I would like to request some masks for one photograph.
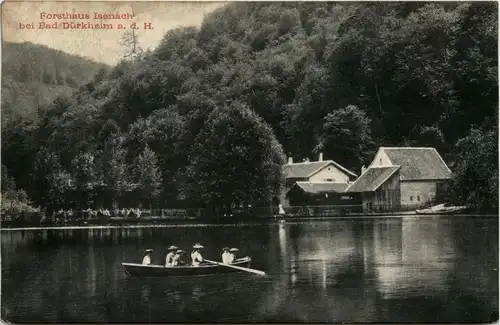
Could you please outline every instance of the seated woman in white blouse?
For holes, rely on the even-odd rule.
[[[202,261],[203,263],[203,258],[200,252],[200,251],[203,247],[203,246],[199,244],[195,244],[193,247],[194,250],[193,251],[191,254],[192,264],[194,266],[199,266]]]
[[[151,263],[151,257],[153,250],[151,249],[147,249],[144,254],[142,262],[143,265],[150,265]]]

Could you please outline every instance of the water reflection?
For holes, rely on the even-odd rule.
[[[498,313],[498,273],[494,269],[498,263],[498,220],[466,221],[437,218],[402,218],[400,219],[319,221],[249,226],[172,228],[12,231],[2,232],[2,317],[13,322],[296,322],[384,322],[491,321]],[[122,261],[139,262],[144,248],[154,248],[153,262],[163,263],[166,246],[172,244],[187,248],[195,242],[203,242],[207,248],[204,256],[220,259],[220,247],[239,246],[243,254],[252,256],[254,268],[265,270],[270,276],[260,277],[245,273],[220,276],[162,279],[136,279],[127,277],[119,265]]]
[[[429,297],[447,291],[447,278],[453,267],[450,261],[454,259],[455,250],[452,242],[449,237],[449,228],[440,228],[438,219],[429,219],[424,223],[416,218],[404,218],[399,220],[377,221],[374,226],[374,254],[375,268],[379,285],[379,291],[384,299],[402,297],[409,294]]]

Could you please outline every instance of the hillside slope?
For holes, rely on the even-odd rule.
[[[55,98],[61,95],[71,96],[72,92],[79,86],[89,81],[100,69],[105,71],[110,68],[104,64],[99,63],[44,46],[30,43],[14,43],[4,42],[2,50],[2,125],[6,126],[19,119],[33,121],[37,116],[37,109],[52,102]]]

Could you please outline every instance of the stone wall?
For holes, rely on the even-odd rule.
[[[400,186],[401,190],[401,206],[420,206],[427,205],[432,202],[433,202],[436,196],[436,181],[402,181]]]

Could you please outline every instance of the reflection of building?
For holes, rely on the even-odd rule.
[[[415,208],[432,203],[442,194],[443,184],[452,177],[452,173],[435,148],[405,147],[380,147],[374,159],[368,168],[362,174],[345,192],[352,193],[362,193],[364,211],[369,212],[373,210],[388,211],[401,207],[406,208]]]
[[[284,269],[291,269],[290,274],[292,284],[298,281],[305,281],[312,285],[321,284],[326,289],[326,283],[335,283],[335,276],[339,273],[350,268],[351,260],[355,253],[355,241],[351,222],[336,222],[333,226],[330,222],[326,222],[323,227],[319,227],[305,224],[291,225],[286,225],[280,228],[279,233],[280,246],[285,245],[284,247],[280,247],[282,251],[282,261],[290,263]]]
[[[374,229],[374,265],[378,283],[378,289],[384,298],[405,296],[409,293],[430,296],[435,293],[445,291],[447,276],[451,271],[452,267],[451,260],[455,253],[452,245],[452,241],[447,232],[439,226],[439,220],[430,219],[424,223],[414,218],[404,218],[400,220],[388,220],[376,222]]]
[[[288,191],[297,183],[299,183],[297,190],[301,190],[305,193],[309,193],[313,197],[320,193],[322,198],[326,192],[333,198],[338,196],[339,190],[343,191],[348,183],[358,176],[332,160],[323,160],[323,156],[320,152],[318,161],[312,162],[308,160],[298,163],[293,163],[292,158],[289,158],[288,163],[283,166],[283,171],[285,178],[285,185],[280,195],[280,202],[284,207],[291,206],[290,202],[287,196]],[[304,185],[304,182],[312,185],[310,186]],[[325,183],[331,184],[331,186],[325,185]]]
[[[259,312],[271,316],[259,321],[282,322],[330,322],[334,323],[343,322],[369,322],[374,319],[376,307],[376,291],[367,289],[363,264],[364,256],[363,241],[355,237],[362,238],[366,228],[359,222],[345,221],[301,223],[285,223],[277,227],[276,232],[270,234],[279,250],[274,263],[284,263],[279,266],[279,274],[273,276],[273,284],[263,293],[258,305]]]

